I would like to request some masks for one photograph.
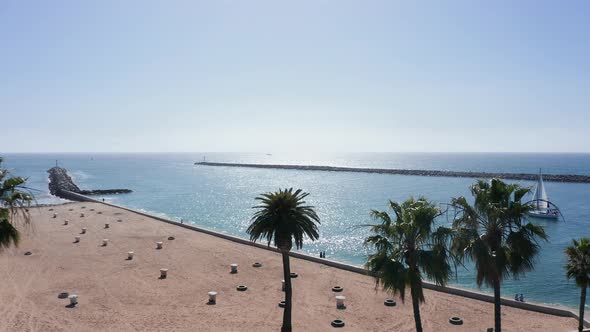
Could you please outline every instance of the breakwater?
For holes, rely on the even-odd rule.
[[[133,192],[129,189],[116,189],[94,190],[81,190],[67,173],[66,169],[59,167],[53,167],[47,171],[49,174],[49,182],[48,186],[51,194],[61,198],[73,200],[77,200],[76,197],[72,197],[71,193],[75,193],[83,195],[97,195],[120,194]]]
[[[195,165],[213,166],[234,167],[260,168],[273,169],[297,170],[316,171],[347,172],[369,173],[422,176],[443,177],[478,178],[496,178],[512,180],[523,180],[536,181],[538,178],[538,174],[524,173],[501,173],[481,172],[459,171],[425,170],[399,169],[365,168],[325,166],[303,165],[284,165],[262,164],[229,163],[211,162],[196,162]],[[543,181],[559,182],[590,183],[590,176],[571,174],[543,174]]]

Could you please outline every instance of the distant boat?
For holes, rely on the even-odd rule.
[[[533,209],[527,213],[531,217],[549,219],[558,219],[560,212],[553,203],[550,202],[546,190],[544,186],[542,174],[540,169],[539,173],[539,177],[533,193],[533,198],[530,203]]]

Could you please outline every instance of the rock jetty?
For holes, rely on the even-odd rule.
[[[423,176],[446,177],[477,178],[496,178],[512,180],[521,180],[536,181],[538,178],[538,174],[520,173],[498,173],[480,172],[458,171],[424,170],[400,169],[361,168],[344,167],[303,165],[283,165],[261,164],[228,163],[212,162],[196,162],[195,165],[234,167],[261,168],[274,169],[299,170],[320,171],[347,172],[373,173],[384,174]],[[590,183],[590,176],[571,174],[543,174],[543,181],[560,182]]]
[[[82,190],[76,185],[68,174],[66,169],[59,167],[53,167],[47,171],[49,174],[49,189],[51,194],[61,198],[73,199],[67,192],[77,193],[83,195],[96,195],[119,194],[133,192],[129,189],[117,189],[95,190]]]

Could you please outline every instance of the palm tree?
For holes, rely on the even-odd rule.
[[[413,305],[414,317],[417,332],[422,332],[422,328],[419,304],[425,302],[423,291],[423,276],[444,287],[453,271],[454,258],[449,249],[449,242],[452,235],[452,230],[442,226],[436,227],[435,219],[442,213],[435,205],[423,198],[416,199],[411,198],[400,204],[389,200],[389,207],[395,212],[395,220],[386,212],[372,210],[370,216],[381,223],[371,226],[372,235],[365,240],[365,245],[371,245],[376,253],[369,255],[366,266],[376,279],[376,287],[381,286],[385,290],[399,295],[403,303],[405,296],[405,288],[409,286]]]
[[[584,314],[587,288],[590,284],[590,238],[582,238],[579,240],[573,240],[573,246],[567,247],[565,251],[568,257],[568,261],[565,267],[568,280],[573,278],[578,286],[581,288],[581,292],[579,312],[579,324],[578,331],[582,332],[584,328]]]
[[[19,232],[15,226],[16,221],[18,217],[22,217],[25,222],[29,222],[29,215],[24,207],[28,206],[32,200],[32,196],[24,192],[22,186],[27,180],[21,177],[11,177],[7,170],[1,168],[2,159],[0,156],[0,251],[13,245],[17,246],[19,242],[20,238]]]
[[[501,332],[501,297],[500,291],[502,280],[512,275],[515,279],[534,268],[534,259],[540,248],[537,240],[547,240],[547,236],[541,226],[537,226],[527,222],[525,217],[531,206],[522,202],[523,197],[530,192],[530,188],[523,188],[516,184],[507,184],[498,179],[493,179],[489,182],[481,180],[472,185],[471,192],[474,198],[474,203],[472,207],[464,197],[453,198],[451,206],[455,208],[453,225],[457,232],[453,245],[454,251],[460,259],[468,259],[474,262],[476,271],[476,281],[479,287],[485,284],[493,288],[494,296],[495,332]]]
[[[265,238],[270,246],[272,241],[282,254],[285,288],[285,304],[281,331],[288,332],[292,330],[291,322],[292,302],[292,288],[291,284],[289,254],[294,241],[297,249],[302,248],[305,235],[313,241],[319,238],[318,230],[319,218],[315,211],[313,206],[308,206],[304,200],[309,194],[299,189],[294,192],[291,188],[272,193],[266,193],[256,198],[261,203],[253,208],[257,209],[253,216],[250,225],[246,231],[254,242],[261,238]]]

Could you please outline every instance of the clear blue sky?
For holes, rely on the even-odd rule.
[[[244,151],[275,152],[304,150],[317,151],[484,151],[590,152],[590,1],[320,1],[149,1],[143,0],[55,1],[0,0],[0,152],[45,152]]]

